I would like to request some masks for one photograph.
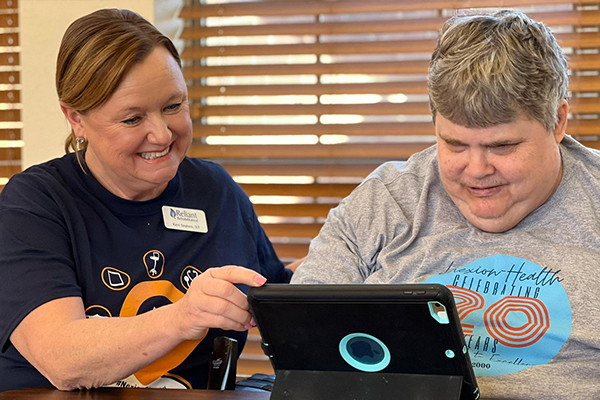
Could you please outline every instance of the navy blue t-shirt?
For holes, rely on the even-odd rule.
[[[107,191],[89,172],[85,175],[73,153],[31,168],[13,177],[0,195],[0,368],[0,391],[28,387],[51,386],[49,382],[15,350],[8,337],[28,313],[46,302],[62,297],[81,296],[89,318],[133,316],[179,300],[185,293],[192,279],[210,267],[237,265],[253,269],[264,275],[271,282],[288,282],[292,272],[284,268],[259,223],[249,200],[243,191],[219,165],[205,161],[187,158],[181,163],[178,173],[159,197],[141,202],[124,200]],[[228,336],[238,340],[241,352],[247,333],[210,329],[207,336],[198,344],[185,342],[162,360],[163,370],[145,369],[117,384],[121,386],[158,386],[206,388],[213,339],[218,336]],[[174,212],[181,208],[205,211],[208,233],[167,229],[161,212],[164,205]]]

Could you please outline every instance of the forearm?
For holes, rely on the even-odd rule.
[[[113,383],[134,373],[162,357],[184,340],[176,329],[172,316],[172,304],[134,317],[126,318],[109,318],[79,319],[55,326],[46,333],[41,340],[24,341],[27,348],[19,350],[29,355],[28,360],[59,389],[66,390],[96,387]]]
[[[193,280],[184,297],[173,303],[133,317],[100,318],[86,319],[82,299],[75,297],[55,299],[38,307],[26,316],[12,333],[10,340],[18,351],[59,389],[91,388],[113,383],[136,372],[164,356],[185,340],[202,340],[210,327],[242,331],[250,327],[252,320],[245,294],[235,287],[236,283],[252,286],[261,286],[267,279],[251,270],[235,266],[227,266],[219,268],[211,268]]]

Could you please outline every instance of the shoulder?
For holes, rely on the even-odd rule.
[[[196,158],[188,158],[186,157],[181,164],[179,169],[183,185],[190,190],[196,188],[204,193],[219,194],[223,197],[232,195],[238,200],[246,201],[247,197],[240,187],[223,167],[217,163]]]
[[[349,213],[370,214],[377,214],[382,210],[401,209],[404,214],[412,215],[419,201],[426,198],[423,193],[429,191],[431,187],[439,184],[439,175],[437,166],[436,149],[434,145],[420,153],[414,155],[406,161],[392,161],[384,163],[376,169],[347,197],[340,204],[342,209]]]
[[[52,192],[61,188],[68,188],[73,179],[76,179],[78,165],[74,154],[69,154],[62,157],[51,160],[44,163],[32,166],[28,168],[24,171],[13,176],[9,181],[2,192],[2,197],[18,194],[22,197],[31,195],[31,193]]]
[[[185,157],[180,166],[180,170],[185,178],[196,177],[218,181],[233,181],[231,177],[223,167],[216,163],[202,159]]]
[[[435,179],[438,175],[436,152],[436,145],[412,156],[406,161],[390,161],[383,164],[376,169],[363,181],[359,187],[366,186],[370,187],[377,186],[384,188],[388,191],[394,190],[400,186],[406,191],[420,191],[427,182],[429,180]]]
[[[560,146],[561,153],[566,174],[575,176],[583,174],[589,176],[598,181],[600,181],[600,151],[598,150],[586,147],[574,139],[569,136],[566,136]]]

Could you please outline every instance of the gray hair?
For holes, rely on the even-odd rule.
[[[557,110],[561,101],[568,98],[568,67],[566,59],[550,30],[543,24],[534,21],[521,12],[504,10],[491,15],[461,16],[452,18],[446,22],[442,29],[432,56],[428,76],[428,86],[431,110],[434,122],[437,113],[455,124],[470,128],[484,128],[514,121],[521,114],[540,122],[549,132],[553,131],[557,123]]]

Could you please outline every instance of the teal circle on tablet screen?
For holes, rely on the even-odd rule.
[[[382,370],[389,365],[391,358],[390,353],[386,345],[381,341],[375,337],[364,333],[353,333],[344,337],[339,344],[339,350],[342,357],[348,364],[357,369],[366,372],[377,372]]]

